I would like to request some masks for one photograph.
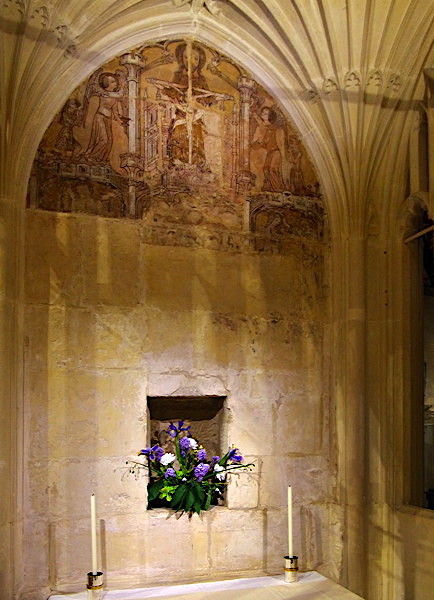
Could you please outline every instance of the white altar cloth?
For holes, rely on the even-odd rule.
[[[315,572],[299,573],[298,581],[294,583],[285,583],[283,575],[239,579],[211,582],[202,582],[189,584],[130,589],[126,590],[105,590],[101,600],[256,600],[361,600],[361,597]],[[87,593],[85,589],[83,592],[69,594],[51,595],[48,600],[87,600]]]

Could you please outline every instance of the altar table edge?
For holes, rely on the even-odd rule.
[[[197,600],[211,600],[209,593],[216,592],[216,599],[225,597],[218,592],[226,592],[225,596],[236,599],[238,590],[251,590],[251,600],[272,600],[272,596],[279,600],[292,599],[296,600],[299,592],[303,600],[326,600],[333,598],[340,600],[363,600],[360,596],[333,582],[315,571],[301,572],[296,583],[285,583],[283,575],[257,577],[174,585],[116,590],[104,589],[101,600],[151,600],[155,599],[166,600],[183,600],[187,597]],[[87,600],[88,596],[85,588],[82,592],[68,593],[57,593],[50,595],[48,600]],[[241,596],[247,600],[245,593]]]

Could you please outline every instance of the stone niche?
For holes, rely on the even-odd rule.
[[[149,428],[150,436],[149,445],[158,444],[166,451],[172,451],[172,438],[167,432],[168,427],[171,422],[184,421],[185,426],[190,426],[190,435],[195,439],[207,450],[208,456],[220,455],[225,448],[223,437],[223,420],[225,396],[148,396],[147,403],[149,414]]]

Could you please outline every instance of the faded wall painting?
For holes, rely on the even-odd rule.
[[[194,227],[200,225],[228,231],[273,235],[299,227],[318,236],[323,218],[319,185],[311,164],[295,130],[273,99],[248,73],[230,59],[199,42],[180,40],[146,44],[114,59],[94,72],[69,98],[48,129],[39,146],[29,186],[28,207],[54,211],[87,213],[105,217],[143,219],[153,226],[175,223]],[[255,242],[257,250],[265,250],[268,244]]]

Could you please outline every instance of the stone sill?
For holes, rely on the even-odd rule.
[[[193,513],[191,518],[194,518],[202,520],[218,513],[225,513],[229,514],[239,512],[255,511],[259,513],[263,512],[263,508],[256,505],[254,506],[231,505],[229,501],[226,505],[212,505],[207,511],[203,511],[199,514]],[[171,516],[177,518],[181,517],[189,520],[189,516],[185,513],[181,514],[180,510],[177,512],[171,508],[163,507],[158,507],[150,509],[146,509],[146,514],[147,518],[168,518]]]

